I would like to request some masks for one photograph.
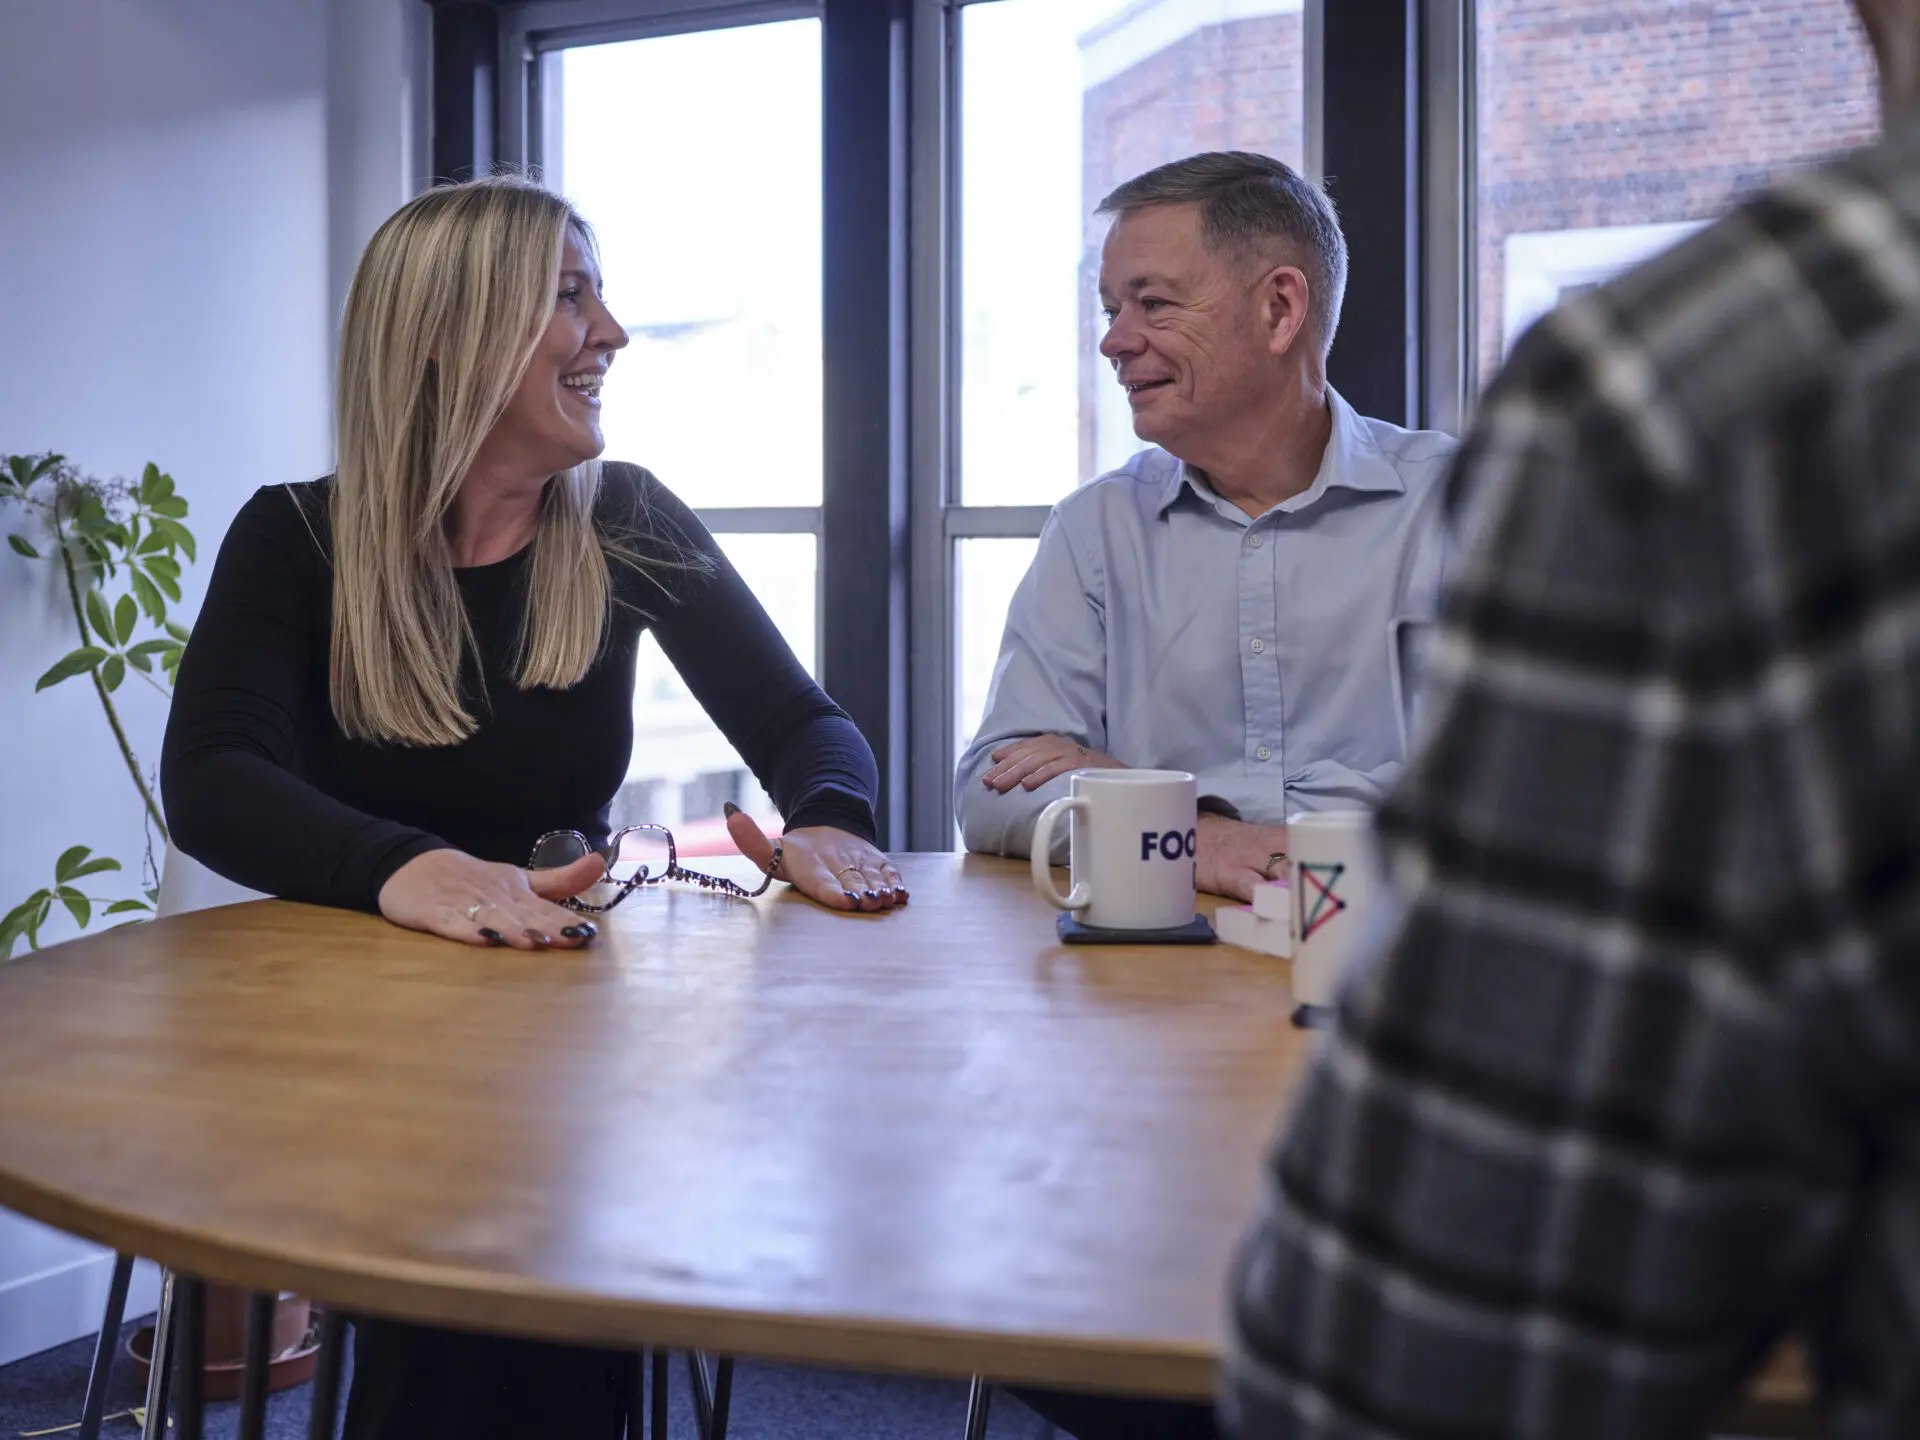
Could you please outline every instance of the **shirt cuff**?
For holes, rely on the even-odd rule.
[[[374,914],[380,914],[379,895],[392,875],[415,858],[435,850],[455,848],[447,841],[429,833],[415,831],[410,837],[383,856],[374,866],[369,891],[362,897],[360,908]]]
[[[796,809],[793,814],[785,819],[783,832],[801,828],[825,826],[840,829],[877,845],[877,830],[871,805],[849,796],[827,793],[815,797]]]

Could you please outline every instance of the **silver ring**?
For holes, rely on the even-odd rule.
[[[465,914],[466,918],[471,922],[476,921],[480,912],[484,907],[484,902],[475,902],[466,909]]]

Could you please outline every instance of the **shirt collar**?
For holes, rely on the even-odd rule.
[[[1338,488],[1367,493],[1405,493],[1406,486],[1396,467],[1382,454],[1361,418],[1331,385],[1326,389],[1333,422],[1322,462],[1310,487],[1274,508],[1281,512],[1296,512],[1314,504],[1330,489]],[[1180,461],[1166,480],[1158,511],[1161,515],[1186,493],[1214,509],[1225,505],[1201,472]],[[1245,516],[1237,507],[1227,506],[1237,515]]]

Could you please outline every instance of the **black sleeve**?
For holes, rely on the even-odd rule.
[[[295,488],[275,486],[259,490],[239,512],[220,547],[208,591],[181,664],[163,747],[160,779],[172,844],[221,875],[248,887],[293,900],[375,911],[381,886],[406,861],[447,843],[424,831],[369,816],[327,796],[300,776],[302,729],[335,724],[325,696],[309,693],[316,648],[325,646],[332,577],[317,536],[325,516],[305,513]]]
[[[628,471],[635,476],[645,511],[638,523],[658,547],[679,546],[707,557],[708,574],[665,576],[673,600],[646,598],[645,587],[630,587],[650,616],[662,650],[780,810],[788,829],[831,825],[875,842],[877,838],[874,810],[879,778],[872,750],[853,722],[805,671],[768,615],[693,512],[649,473]]]

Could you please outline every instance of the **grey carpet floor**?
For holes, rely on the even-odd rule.
[[[729,1435],[731,1440],[963,1440],[966,1388],[964,1384],[743,1362],[736,1367]],[[88,1338],[0,1368],[0,1440],[17,1440],[24,1434],[78,1422],[94,1345]],[[995,1392],[989,1429],[990,1440],[1050,1440],[1053,1430],[1010,1396]],[[311,1388],[303,1385],[271,1397],[267,1427],[268,1440],[305,1440]],[[670,1393],[673,1405],[672,1440],[694,1440],[695,1433],[684,1364],[675,1356]],[[115,1369],[107,1410],[111,1414],[139,1404],[144,1399],[135,1373],[123,1350]],[[206,1433],[210,1440],[224,1440],[237,1432],[237,1405],[230,1402],[208,1404]],[[101,1440],[133,1440],[140,1432],[130,1419],[104,1425]]]

